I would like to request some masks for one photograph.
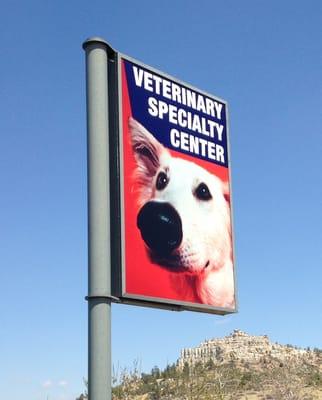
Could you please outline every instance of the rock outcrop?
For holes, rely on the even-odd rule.
[[[292,363],[294,364],[306,362],[310,364],[321,365],[321,352],[296,348],[294,346],[271,343],[267,335],[259,336],[252,336],[239,330],[234,330],[232,334],[223,338],[207,340],[203,342],[198,346],[194,348],[186,348],[181,351],[181,355],[177,362],[178,368],[183,368],[186,362],[190,366],[200,362],[205,365],[208,362],[213,362],[215,365],[234,362],[237,364],[251,365],[258,364],[258,365],[272,362],[287,363]]]

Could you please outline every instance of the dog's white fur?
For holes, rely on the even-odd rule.
[[[139,206],[142,206],[150,200],[170,203],[180,215],[182,222],[183,239],[180,245],[167,260],[157,260],[158,264],[168,267],[170,271],[180,270],[175,276],[175,282],[176,290],[180,292],[182,300],[192,292],[202,303],[219,307],[230,308],[234,306],[234,282],[232,258],[232,243],[230,227],[230,207],[225,197],[230,189],[218,178],[196,164],[180,158],[172,157],[166,148],[136,120],[130,117],[129,122],[133,152],[137,163],[136,178],[140,186]],[[212,198],[206,201],[196,198],[195,191],[200,183],[205,183],[210,191]],[[168,185],[162,190],[156,190],[156,178],[161,170],[168,175]],[[151,260],[154,255],[148,250]]]

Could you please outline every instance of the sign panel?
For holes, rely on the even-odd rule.
[[[225,101],[201,91],[125,56],[119,54],[118,61],[119,128],[121,239],[121,270],[119,275],[118,290],[113,291],[124,301],[169,308],[173,307],[222,314],[236,311],[236,303],[230,181],[228,138],[227,105]]]

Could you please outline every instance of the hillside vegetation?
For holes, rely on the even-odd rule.
[[[123,371],[120,378],[120,383],[113,388],[113,400],[120,400],[206,400],[247,400],[314,400],[322,399],[322,375],[319,366],[306,364],[298,365],[285,365],[272,360],[261,365],[243,366],[232,363],[219,366],[210,361],[205,364],[199,363],[192,366],[185,364],[184,369],[179,369],[174,365],[168,365],[165,369],[160,371],[158,367],[154,367],[149,374],[138,374],[135,368],[131,371]]]

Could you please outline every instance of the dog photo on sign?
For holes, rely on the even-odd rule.
[[[229,185],[213,174],[193,162],[174,156],[142,125],[130,116],[129,125],[132,148],[136,163],[135,179],[140,188],[139,197],[139,209],[137,217],[137,227],[143,240],[150,260],[171,272],[173,286],[183,301],[193,294],[203,304],[219,307],[230,308],[234,306],[234,283],[232,253],[231,222],[229,198]]]

